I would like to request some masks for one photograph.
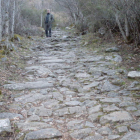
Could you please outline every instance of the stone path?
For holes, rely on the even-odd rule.
[[[116,68],[122,59],[117,53],[118,49],[114,48],[106,50],[110,54],[103,53],[99,55],[97,51],[90,52],[88,49],[81,47],[80,42],[80,37],[70,36],[66,33],[58,30],[53,33],[56,37],[38,40],[36,45],[32,48],[34,55],[27,63],[26,72],[23,74],[26,76],[26,80],[21,83],[16,83],[4,85],[4,88],[15,91],[17,93],[12,96],[14,102],[8,107],[15,113],[9,112],[4,112],[0,113],[0,133],[5,132],[12,132],[10,125],[14,123],[18,133],[15,139],[20,140],[37,140],[41,139],[62,140],[140,140],[140,101],[133,97],[133,93],[135,96],[139,90],[139,82],[133,80],[127,87],[125,84],[125,80],[127,77],[127,72],[121,68]]]

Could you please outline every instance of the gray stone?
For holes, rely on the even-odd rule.
[[[50,128],[51,126],[49,124],[41,122],[26,122],[22,123],[17,123],[17,127],[20,129],[22,129],[22,131],[36,130],[47,128]]]
[[[106,103],[120,103],[122,101],[118,98],[103,98],[105,99],[100,99],[101,102]]]
[[[36,121],[40,121],[40,117],[36,115],[33,115],[28,118],[27,119],[28,122]]]
[[[65,61],[66,60],[58,59],[53,59],[51,60],[43,60],[39,63],[64,63]]]
[[[4,102],[0,102],[0,106],[4,105]]]
[[[23,116],[19,114],[14,113],[2,112],[4,113],[0,113],[0,119],[4,119],[7,118],[11,120],[23,119]]]
[[[95,113],[91,115],[89,115],[88,120],[89,118],[92,122],[96,122],[100,117],[101,116],[104,114],[101,112],[97,112],[99,113]]]
[[[81,114],[86,113],[86,107],[74,106],[76,107],[70,107],[68,108],[69,114]]]
[[[99,129],[98,130],[97,132],[101,134],[102,135],[108,135],[112,133],[112,130],[109,128],[105,126]]]
[[[38,81],[36,82],[28,82],[22,83],[12,84],[8,84],[4,85],[5,90],[6,89],[13,90],[18,90],[33,89],[39,89],[44,88],[53,87],[53,83],[50,83],[42,81]]]
[[[90,108],[91,107],[95,106],[97,103],[97,101],[85,100],[82,104],[82,105]]]
[[[132,71],[128,73],[128,77],[131,78],[140,78],[140,71]]]
[[[92,113],[99,112],[101,109],[101,105],[98,105],[89,109],[89,114],[94,114]]]
[[[53,92],[52,95],[53,97],[51,98],[61,101],[63,101],[63,95],[58,92]]]
[[[136,107],[132,106],[128,107],[125,109],[128,111],[136,111],[138,109]]]
[[[42,104],[44,104],[44,107],[51,109],[57,109],[58,107],[59,101],[52,99],[53,100],[50,99]]]
[[[65,105],[70,106],[76,106],[81,105],[81,102],[77,101],[69,101],[71,102],[66,102]]]
[[[140,110],[137,111],[132,114],[136,116],[136,117],[140,117]]]
[[[26,135],[24,139],[25,140],[41,139],[50,139],[61,138],[62,136],[61,132],[54,128],[46,128],[48,129],[43,129],[36,131],[30,132],[27,134]]]
[[[129,121],[133,120],[133,119],[129,113],[125,111],[118,111],[111,113],[107,115],[101,117],[100,119],[100,123],[103,124],[110,122],[122,122]]]
[[[89,136],[83,140],[104,140],[104,137],[99,134],[95,133],[95,135],[93,136]]]
[[[68,130],[72,130],[77,129],[75,130],[79,129],[83,129],[84,125],[83,120],[72,120],[74,121],[70,121],[67,125]]]
[[[88,136],[92,133],[95,132],[90,128],[86,128],[84,129],[76,130],[72,133],[70,135],[72,138],[77,139],[83,139]]]
[[[11,127],[10,120],[8,119],[0,119],[0,134],[3,132],[12,132]]]
[[[118,97],[119,95],[120,94],[115,92],[111,92],[107,94],[107,97],[114,98],[114,97]]]
[[[120,109],[113,104],[114,105],[108,106],[103,108],[103,112],[110,112],[115,111],[119,111]]]
[[[133,102],[127,101],[123,101],[125,102],[121,102],[119,105],[119,107],[124,107],[131,106],[135,106],[135,103]]]
[[[129,132],[121,139],[119,140],[140,140],[140,133],[138,132]]]
[[[86,78],[90,77],[90,75],[86,73],[79,73],[74,76],[77,78]]]
[[[110,47],[112,48],[108,48],[104,51],[107,52],[118,52],[120,50],[116,47]]]
[[[107,92],[112,91],[116,91],[120,89],[120,87],[118,86],[112,85],[109,81],[105,81],[101,89],[102,92],[106,92],[107,90]]]
[[[40,107],[36,109],[35,113],[41,117],[50,117],[52,114],[52,110],[51,109],[47,109],[43,107]]]
[[[111,135],[107,137],[109,138],[107,139],[112,140],[117,140],[121,137],[118,135]]]
[[[94,124],[88,121],[86,121],[85,126],[86,127],[94,128],[96,126],[92,125]]]
[[[133,124],[129,127],[132,129],[136,131],[139,131],[140,133],[140,122],[135,123],[137,124]]]
[[[119,55],[113,55],[113,61],[121,63],[119,62],[122,62],[122,57]]]
[[[70,114],[68,108],[61,108],[63,109],[59,109],[52,113],[57,116],[62,117],[65,115],[66,115]]]
[[[16,98],[15,99],[16,102],[20,102],[25,104],[31,102],[32,104],[32,102],[45,100],[46,98],[50,98],[53,96],[48,97],[50,96],[43,95],[38,93],[29,93],[31,94],[21,96]]]
[[[127,126],[121,126],[117,127],[117,129],[119,133],[123,133],[128,132],[128,130]]]
[[[94,88],[98,86],[99,84],[99,82],[94,82],[88,85],[83,87],[84,91],[88,91],[92,89],[90,88]]]

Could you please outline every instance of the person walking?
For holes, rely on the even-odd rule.
[[[47,14],[45,20],[45,29],[46,37],[51,37],[51,32],[52,24],[54,20],[53,16],[50,12],[50,9],[47,9]]]

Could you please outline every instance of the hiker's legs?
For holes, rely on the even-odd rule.
[[[46,31],[45,29],[46,37],[48,37],[48,32],[49,28],[47,24],[46,27]]]
[[[49,37],[51,37],[51,25],[49,28]]]

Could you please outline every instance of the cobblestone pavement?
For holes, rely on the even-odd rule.
[[[85,47],[81,47],[81,37],[70,36],[67,32],[57,30],[53,32],[54,37],[50,38],[45,38],[36,41],[36,45],[31,48],[33,52],[34,56],[25,63],[27,63],[26,72],[23,74],[26,76],[26,80],[21,83],[4,84],[4,88],[17,92],[12,97],[14,101],[9,107],[9,108],[16,113],[8,112],[0,112],[0,133],[4,131],[11,132],[11,123],[14,123],[19,133],[15,139],[20,140],[37,140],[41,139],[62,140],[140,140],[140,100],[134,97],[139,91],[139,82],[134,80],[133,79],[129,86],[125,86],[125,80],[127,77],[127,71],[116,66],[121,62],[121,57],[117,54],[117,50],[107,50],[109,55],[105,52],[100,54],[96,51],[90,51]]]

